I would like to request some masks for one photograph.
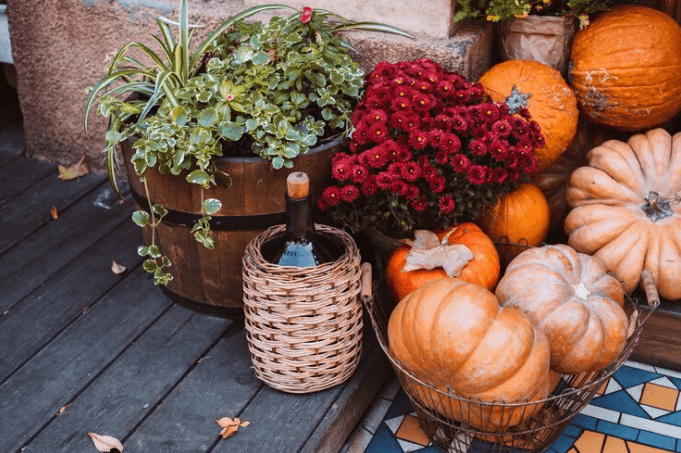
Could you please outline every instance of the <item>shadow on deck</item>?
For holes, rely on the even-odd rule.
[[[88,432],[116,437],[123,442],[126,452],[250,452],[337,452],[392,371],[366,326],[362,363],[349,381],[331,389],[307,395],[290,395],[267,387],[253,374],[242,320],[212,317],[175,304],[143,272],[136,249],[143,241],[139,230],[130,219],[133,203],[118,205],[104,174],[91,174],[73,181],[59,181],[56,164],[37,161],[24,155],[25,145],[17,99],[10,96],[0,107],[0,273],[0,443],[1,452],[96,452]],[[226,416],[251,421],[250,426],[240,429],[235,436],[222,440],[216,420]],[[111,271],[112,259],[128,269],[119,276]],[[55,206],[59,216],[54,220],[49,213]]]

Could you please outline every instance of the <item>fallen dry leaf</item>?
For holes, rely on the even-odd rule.
[[[85,175],[89,173],[89,169],[87,163],[87,155],[84,154],[82,158],[76,163],[68,167],[62,165],[58,165],[59,179],[64,180],[72,180]]]
[[[94,444],[96,449],[100,452],[111,452],[114,448],[121,452],[123,451],[123,446],[121,442],[117,439],[113,437],[109,436],[104,436],[89,432],[87,433],[91,438]]]
[[[114,260],[112,260],[112,262],[111,269],[114,274],[121,274],[125,272],[126,268],[126,267],[119,264]]]
[[[6,309],[3,313],[3,315],[8,315],[10,312],[9,308],[7,311]]]
[[[230,437],[236,433],[240,427],[246,427],[250,425],[250,421],[246,421],[242,422],[239,418],[232,419],[228,417],[223,417],[215,422],[222,428],[221,437],[224,439]]]
[[[474,256],[470,249],[465,244],[449,244],[448,239],[449,234],[440,241],[434,232],[426,230],[414,230],[414,240],[403,241],[412,247],[405,258],[406,262],[402,270],[406,272],[414,270],[427,269],[427,270],[442,267],[449,277],[458,277],[463,269]]]
[[[85,306],[87,307],[83,307],[81,310],[81,314],[82,312],[83,314],[87,312],[89,309],[89,307]]]
[[[55,220],[58,218],[58,210],[56,206],[52,206],[50,210],[50,214],[52,219]]]
[[[64,413],[69,406],[71,404],[68,404],[60,408],[57,415],[60,415]]]

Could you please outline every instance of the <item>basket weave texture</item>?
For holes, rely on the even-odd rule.
[[[286,230],[284,225],[277,225],[266,230],[249,243],[243,257],[243,294],[248,347],[256,376],[272,388],[291,393],[310,393],[337,385],[348,379],[356,369],[360,359],[362,337],[361,264],[360,253],[352,237],[343,231],[326,225],[315,225],[318,232],[335,236],[345,245],[345,254],[336,261],[312,267],[279,266],[266,261],[260,253],[262,243]]]

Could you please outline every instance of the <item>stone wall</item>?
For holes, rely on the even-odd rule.
[[[7,0],[14,62],[17,73],[17,88],[22,111],[28,151],[41,160],[56,161],[65,165],[73,164],[86,153],[92,170],[103,171],[103,138],[106,127],[105,118],[92,116],[87,136],[83,127],[83,108],[87,95],[85,91],[104,75],[105,56],[114,54],[126,42],[139,41],[151,46],[154,42],[148,35],[157,33],[156,19],[160,14],[176,20],[179,1],[145,0]],[[493,30],[490,23],[481,22],[455,27],[450,22],[454,0],[410,0],[402,2],[388,2],[384,0],[348,0],[344,2],[332,2],[328,0],[312,0],[304,4],[324,7],[352,19],[392,22],[415,35],[415,40],[386,34],[365,32],[348,32],[344,37],[360,51],[357,57],[365,71],[370,71],[378,61],[396,61],[427,57],[439,62],[448,69],[455,69],[470,79],[476,79],[492,64]],[[260,0],[190,0],[189,8],[192,19],[206,25],[196,36],[197,42],[212,28],[228,17],[254,4],[273,3]],[[403,14],[394,6],[403,4]],[[267,20],[267,14],[262,13],[257,18]],[[299,6],[300,0],[292,0],[292,5]]]

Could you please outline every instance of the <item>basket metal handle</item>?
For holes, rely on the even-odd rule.
[[[370,263],[366,262],[361,265],[361,285],[360,296],[363,301],[367,301],[372,299],[372,268]]]

